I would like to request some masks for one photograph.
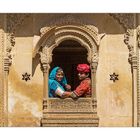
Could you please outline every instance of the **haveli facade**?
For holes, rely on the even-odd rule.
[[[0,14],[0,88],[0,126],[135,126],[139,126],[140,118],[140,90],[139,51],[140,41],[139,37],[140,31],[140,14],[125,14],[121,13],[115,14],[94,14],[29,14],[25,14]],[[74,87],[77,82],[75,70],[75,66],[79,63],[89,63],[91,67],[92,93],[92,98],[80,98],[75,101],[72,99],[61,99],[55,98],[51,100],[48,96],[48,76],[51,68],[56,65],[60,65],[64,68],[70,84]]]

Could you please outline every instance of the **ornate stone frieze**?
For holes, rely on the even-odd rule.
[[[117,19],[120,24],[127,30],[128,29],[133,29],[134,27],[134,14],[129,14],[125,13],[127,14],[119,13],[117,14],[109,14],[112,16],[116,19]]]
[[[58,26],[65,25],[84,25],[85,24],[84,21],[83,21],[79,18],[74,18],[74,16],[70,14],[66,14],[65,16],[59,17],[59,19],[57,18],[53,19],[52,22],[49,23],[49,26],[54,25],[60,25]]]

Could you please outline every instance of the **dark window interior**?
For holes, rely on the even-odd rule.
[[[77,75],[78,74],[76,69],[77,65],[77,64],[82,63],[87,63],[88,65],[87,58],[87,52],[86,48],[82,47],[81,44],[75,41],[71,40],[66,40],[59,44],[59,46],[54,49],[53,52],[53,59],[51,65],[50,71],[56,66],[58,66],[62,68],[63,69],[68,82],[68,84],[70,84],[72,88],[73,91],[79,83],[80,82]]]

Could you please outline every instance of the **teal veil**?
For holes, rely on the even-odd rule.
[[[64,87],[67,83],[66,77],[64,76],[62,80],[60,81],[62,82],[59,82],[55,79],[57,71],[59,71],[57,70],[61,68],[59,67],[55,67],[55,69],[54,67],[50,73],[49,78],[49,97],[55,97],[55,91],[58,86],[63,90],[65,91]]]

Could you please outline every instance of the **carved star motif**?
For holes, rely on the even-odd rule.
[[[114,83],[115,81],[120,79],[118,79],[118,75],[114,73],[111,75],[110,76],[110,80],[113,80]]]
[[[26,73],[21,75],[23,76],[22,80],[25,80],[27,82],[29,79],[30,81],[30,73],[29,75],[26,71]]]

